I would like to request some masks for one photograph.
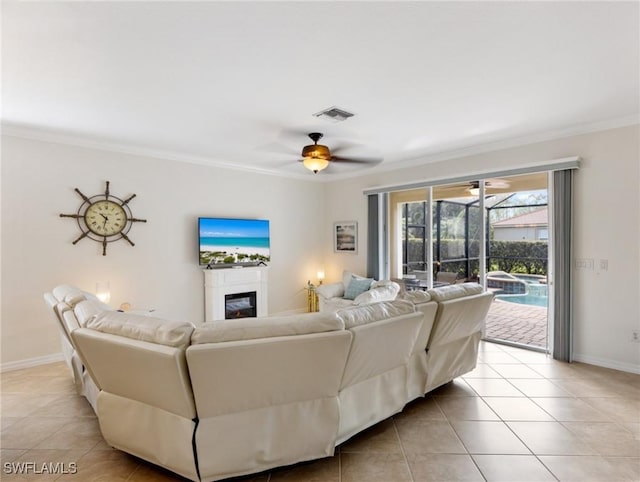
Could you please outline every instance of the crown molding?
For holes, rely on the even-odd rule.
[[[6,122],[1,122],[0,127],[2,135],[40,141],[121,153],[125,154],[193,164],[217,168],[288,178],[317,182],[322,180],[299,174],[277,172],[269,169],[248,166],[244,166],[206,157],[167,150],[136,146],[96,139],[84,136],[58,132],[46,129],[27,127]]]
[[[514,138],[510,138],[458,148],[448,149],[407,160],[381,164],[365,171],[342,173],[325,173],[321,175],[309,176],[304,174],[284,173],[264,168],[244,166],[206,157],[160,149],[136,146],[95,139],[85,136],[57,132],[53,130],[23,126],[6,122],[0,123],[0,129],[3,135],[41,141],[57,143],[134,155],[194,164],[225,169],[314,182],[329,182],[366,176],[370,174],[408,168],[495,151],[503,150],[541,142],[640,124],[640,115],[632,115],[598,122],[580,124],[564,128]]]

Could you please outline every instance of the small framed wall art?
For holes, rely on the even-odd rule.
[[[334,249],[335,252],[350,253],[356,254],[357,252],[358,241],[357,226],[357,222],[353,221],[344,221],[340,222],[335,222],[333,227]]]

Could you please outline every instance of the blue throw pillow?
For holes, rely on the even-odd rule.
[[[370,287],[374,280],[366,278],[352,278],[352,279],[347,287],[343,298],[352,300],[362,293],[370,289]]]

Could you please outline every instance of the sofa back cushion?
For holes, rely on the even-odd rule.
[[[99,301],[95,294],[83,291],[76,287],[71,285],[64,284],[56,287],[52,290],[52,295],[60,302],[65,302],[72,308],[78,303],[84,300],[94,300]]]
[[[387,280],[375,281],[371,284],[371,288],[355,297],[353,301],[354,305],[361,305],[385,301],[393,301],[400,290],[400,286],[395,282]]]
[[[105,392],[142,403],[190,419],[196,416],[194,400],[186,364],[185,351],[194,327],[190,323],[176,322],[143,316],[111,311],[100,313],[89,320],[86,328],[79,328],[70,333],[76,348],[91,377],[99,388]]]
[[[344,295],[344,283],[330,283],[328,284],[323,284],[316,287],[316,291],[318,295],[326,299],[335,298],[337,297],[342,298]]]
[[[415,309],[414,305],[405,301],[392,301],[373,304],[339,310],[337,314],[353,334],[353,340],[342,381],[341,388],[345,388],[406,365],[414,347],[423,322],[423,314]]]
[[[234,320],[223,320],[208,322],[201,327],[195,329],[191,339],[192,344],[213,343],[297,335],[335,331],[344,329],[344,322],[332,313],[308,313],[310,314],[249,318]]]
[[[192,323],[171,321],[158,318],[115,311],[103,311],[88,319],[86,324],[87,328],[104,333],[116,335],[132,339],[173,347],[182,347],[189,344],[194,327]]]
[[[459,290],[450,290],[447,295],[434,299],[442,299],[438,303],[436,318],[427,347],[432,348],[445,345],[452,342],[481,332],[493,298],[493,293],[483,291],[479,284],[477,287],[470,287],[470,291],[474,293],[455,297],[454,293],[461,294]],[[457,288],[456,285],[444,288]]]
[[[347,329],[292,336],[280,336],[215,343],[192,344],[186,351],[186,357],[200,423],[205,427],[207,418],[228,414],[228,418],[222,418],[221,422],[233,430],[247,430],[238,424],[238,419],[250,421],[273,415],[272,423],[287,423],[281,417],[288,411],[311,410],[310,417],[317,417],[325,404],[320,401],[336,397],[351,344],[352,334]],[[247,412],[245,417],[232,415]],[[282,407],[275,409],[270,413],[270,407]],[[337,427],[337,409],[335,414]]]
[[[460,284],[456,284],[439,287],[428,290],[428,293],[434,301],[440,302],[478,294],[482,293],[484,291],[482,286],[476,283],[464,283]]]
[[[406,291],[402,294],[401,299],[408,301],[415,304],[425,303],[431,301],[431,295],[427,291],[419,290],[412,290],[410,291]]]
[[[85,299],[75,304],[72,311],[77,320],[77,322],[80,326],[85,327],[89,321],[99,314],[106,311],[109,312],[115,312],[109,306],[99,300]]]
[[[346,329],[350,329],[356,326],[362,325],[382,320],[416,312],[414,305],[405,301],[398,300],[396,301],[391,301],[351,307],[338,310],[336,314],[339,319],[343,321]]]
[[[346,270],[344,270],[342,276],[342,280],[344,287],[345,291],[349,285],[352,279],[365,279],[365,277],[355,274],[350,271]]]

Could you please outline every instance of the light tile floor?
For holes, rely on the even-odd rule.
[[[376,425],[341,445],[333,457],[233,480],[266,482],[297,481],[337,482],[470,481],[640,481],[640,376],[582,364],[568,364],[555,361],[542,354],[511,347],[481,342],[478,368],[465,376],[408,405],[403,412]],[[2,480],[141,481],[159,481],[184,480],[164,470],[109,447],[101,437],[97,421],[88,403],[75,393],[66,367],[62,362],[44,366],[1,374],[2,435],[1,439]],[[7,474],[12,462],[32,462],[41,469],[43,463],[59,463],[58,467],[69,469],[72,462],[78,468],[75,475],[45,474]]]

